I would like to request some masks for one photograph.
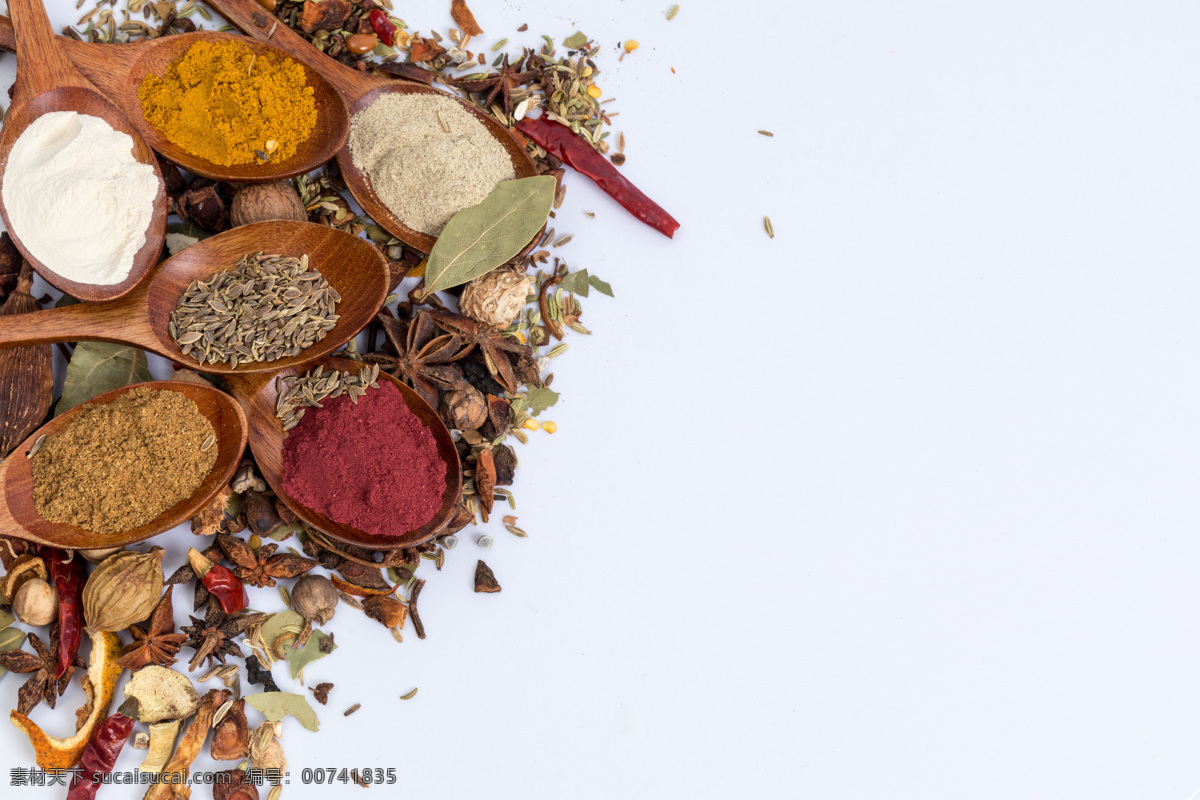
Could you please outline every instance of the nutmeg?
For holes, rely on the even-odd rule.
[[[318,575],[306,575],[297,581],[292,590],[291,595],[293,609],[303,617],[314,622],[318,625],[324,625],[334,616],[339,597],[337,590],[329,579]]]
[[[46,581],[39,578],[32,578],[21,585],[12,602],[12,612],[21,623],[37,627],[49,625],[58,617],[59,603],[58,597],[53,587]]]
[[[235,227],[270,220],[282,220],[307,221],[308,215],[298,194],[290,181],[279,181],[274,183],[258,184],[250,184],[237,191],[232,201],[230,211],[231,224]]]
[[[487,403],[482,393],[464,381],[443,396],[440,408],[441,417],[451,428],[464,431],[474,430],[480,427],[487,418]]]
[[[511,325],[525,305],[530,288],[530,284],[523,271],[518,268],[501,268],[493,271],[471,281],[464,289],[459,302],[459,312],[478,321],[503,329]]]
[[[83,591],[83,615],[89,631],[119,631],[148,618],[158,604],[163,590],[164,580],[161,567],[162,549],[155,547],[148,553],[121,551],[106,558],[89,577]]]

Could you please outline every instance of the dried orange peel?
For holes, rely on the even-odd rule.
[[[50,736],[25,715],[15,710],[9,714],[14,725],[26,734],[34,748],[38,767],[45,771],[69,769],[77,763],[97,725],[107,716],[118,679],[124,667],[117,663],[122,654],[123,649],[117,634],[112,632],[91,632],[92,648],[88,671],[82,682],[88,702],[77,711],[77,731],[72,737],[64,738]]]

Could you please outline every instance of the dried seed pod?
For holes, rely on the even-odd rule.
[[[487,418],[487,403],[481,392],[464,382],[443,396],[440,409],[440,414],[449,427],[463,431],[474,430],[482,425]]]
[[[165,580],[161,568],[162,548],[154,548],[148,553],[121,551],[105,559],[90,576],[83,590],[83,609],[85,621],[90,631],[119,631],[148,618],[160,600]]]
[[[0,349],[0,460],[45,421],[51,405],[54,385],[52,370],[52,346],[47,344]],[[21,266],[15,287],[0,307],[0,316],[33,312],[40,309],[38,301],[30,294],[33,278],[32,267],[26,262],[21,262],[18,254],[7,233],[0,235],[0,263],[20,262]]]
[[[461,313],[474,319],[501,329],[509,327],[525,305],[530,286],[523,271],[501,268],[473,280],[464,289],[459,302],[459,309]]]
[[[364,613],[369,617],[379,622],[386,627],[391,629],[403,627],[407,618],[408,610],[406,606],[390,596],[372,596],[362,601]]]
[[[49,625],[58,617],[59,601],[54,588],[46,581],[39,578],[34,578],[23,583],[18,590],[12,602],[12,612],[21,623],[37,627]]]
[[[237,760],[247,757],[249,753],[249,737],[250,733],[244,708],[245,702],[244,698],[234,702],[228,711],[215,727],[210,744],[210,755],[215,760]]]
[[[291,592],[292,605],[295,611],[305,618],[321,625],[328,623],[334,615],[338,601],[338,591],[329,579],[318,575],[306,575],[297,581]]]
[[[281,181],[267,184],[251,184],[239,189],[233,198],[230,208],[230,223],[234,227],[270,220],[308,221],[308,214],[298,194],[290,181]]]

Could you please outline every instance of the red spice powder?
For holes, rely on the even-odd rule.
[[[438,456],[434,436],[408,408],[396,386],[381,380],[378,389],[371,389],[355,404],[345,395],[324,403],[323,409],[309,409],[284,441],[283,489],[297,501],[339,523],[346,524],[372,535],[397,535],[424,525],[437,513],[446,484],[446,466]]]

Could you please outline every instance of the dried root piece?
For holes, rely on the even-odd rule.
[[[190,788],[187,784],[188,769],[198,755],[210,728],[215,713],[231,695],[230,690],[210,690],[202,699],[194,717],[186,732],[180,740],[174,754],[163,769],[164,782],[153,784],[147,791],[142,800],[186,800],[190,795]]]

